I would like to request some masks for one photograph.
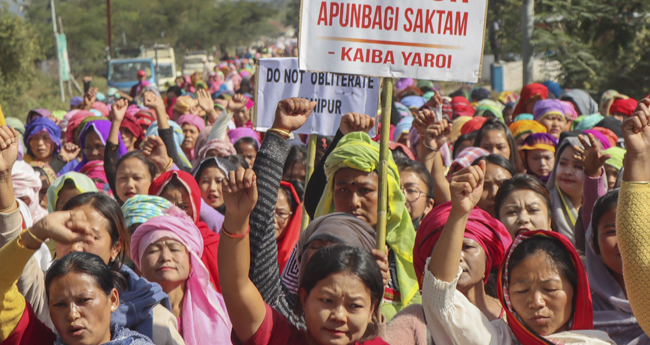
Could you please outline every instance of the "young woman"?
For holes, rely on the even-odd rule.
[[[533,111],[534,119],[541,124],[547,129],[547,133],[559,140],[561,133],[565,131],[567,126],[567,120],[564,108],[564,106],[560,100],[544,100],[543,101],[537,102]]]
[[[539,179],[523,174],[517,174],[510,179],[504,182],[500,187],[495,197],[495,218],[502,222],[514,240],[516,236],[517,231],[521,229],[536,230],[552,230],[551,213],[552,208],[550,195],[546,187]]]
[[[408,159],[401,162],[398,166],[400,177],[400,182],[402,191],[405,196],[406,200],[405,204],[413,223],[413,227],[417,231],[420,223],[429,212],[433,209],[434,203],[434,183],[433,178],[425,166],[418,162]]]
[[[144,139],[144,132],[138,121],[133,116],[129,114],[125,114],[123,119],[119,127],[120,136],[128,152],[131,152],[140,148],[140,145]]]
[[[245,127],[241,127],[228,131],[228,136],[231,142],[234,146],[237,153],[245,156],[250,166],[252,167],[254,163],[257,152],[261,145],[259,139],[259,134],[251,128]]]
[[[230,171],[236,170],[231,162],[223,158],[214,157],[210,157],[205,159],[195,167],[193,173],[200,190],[202,200],[209,206],[223,214],[225,213],[225,206],[223,200],[222,185],[222,181],[227,178],[229,170]]]
[[[547,231],[531,231],[520,234],[511,245],[499,274],[498,290],[500,301],[505,309],[508,322],[500,319],[491,322],[455,288],[464,270],[459,266],[465,230],[465,221],[480,198],[486,167],[485,163],[469,167],[454,176],[451,184],[452,206],[449,216],[440,236],[439,243],[433,250],[425,271],[423,297],[423,303],[428,328],[436,344],[458,343],[463,344],[537,344],[560,343],[613,344],[606,333],[593,330],[593,312],[590,301],[590,292],[586,274],[579,256],[569,241],[562,235]]]
[[[277,241],[278,251],[278,257],[279,271],[282,272],[294,249],[301,232],[302,214],[301,201],[292,184],[284,181],[281,181],[274,213],[275,237]]]
[[[557,144],[557,139],[548,133],[536,133],[527,137],[520,150],[527,174],[531,175],[538,178],[542,181],[547,182],[554,166],[555,158],[555,151]]]
[[[619,173],[623,166],[623,161],[626,151],[625,149],[618,147],[612,147],[604,151],[604,153],[612,156],[606,161],[604,166],[607,177],[608,190],[613,190]]]
[[[50,314],[56,333],[38,319],[30,306],[19,292],[16,284],[22,272],[19,265],[3,265],[0,293],[0,321],[8,333],[0,333],[0,341],[4,344],[36,344],[53,345],[64,344],[115,345],[124,344],[143,345],[154,344],[148,337],[111,322],[111,315],[120,305],[119,289],[125,284],[123,277],[116,276],[97,255],[84,252],[76,252],[65,256],[53,264],[46,275],[44,286],[50,308]],[[12,240],[0,250],[0,257],[6,260],[28,261],[31,250],[24,250],[18,253],[20,247],[32,248],[39,245],[35,239],[21,239]],[[77,220],[72,229],[67,229],[61,224],[57,225],[62,228],[57,233],[58,241],[93,238],[88,223]],[[33,228],[27,231],[39,232],[38,228]]]
[[[118,160],[114,169],[106,169],[107,178],[116,201],[121,204],[133,196],[141,194],[147,194],[150,186],[155,177],[159,174],[159,170],[153,162],[145,158],[141,151],[132,151],[123,156]],[[110,176],[108,171],[114,171],[116,175]]]
[[[79,172],[87,162],[95,160],[104,161],[104,156],[112,125],[110,121],[102,119],[98,119],[89,122],[84,126],[79,135],[80,147],[83,154],[82,160],[77,163],[75,161],[71,162],[62,169],[62,172],[66,172],[72,170]],[[119,136],[118,139],[118,145],[116,145],[118,158],[127,153],[127,150]]]
[[[383,284],[381,271],[370,254],[358,248],[336,245],[318,251],[308,260],[299,289],[299,314],[303,316],[307,331],[300,331],[283,316],[266,304],[261,295],[249,278],[250,243],[247,237],[249,217],[257,201],[256,177],[253,171],[239,169],[224,186],[228,215],[224,224],[224,237],[220,247],[221,271],[224,276],[224,297],[233,326],[234,338],[238,343],[257,344],[278,344],[283,343],[306,344],[387,344],[376,336],[379,304],[383,293]]]
[[[95,183],[85,175],[75,172],[69,172],[57,178],[47,190],[48,210],[49,213],[62,210],[67,202],[74,197],[80,194],[91,192],[98,192]]]
[[[195,145],[200,132],[205,128],[205,120],[198,116],[190,114],[186,114],[179,117],[176,122],[181,126],[184,135],[184,139],[181,145],[181,148],[186,157],[188,157],[191,161],[194,157],[195,151]]]
[[[510,124],[509,127],[513,135],[515,142],[517,146],[517,150],[521,150],[522,145],[523,145],[525,140],[531,135],[537,133],[546,133],[547,129],[543,125],[536,121],[532,120],[519,120]]]
[[[186,344],[230,344],[231,325],[223,298],[210,283],[210,274],[201,260],[204,248],[202,234],[190,218],[181,210],[175,207],[167,211],[169,215],[154,217],[138,227],[131,237],[131,257],[144,278],[149,281],[158,283],[169,297],[174,315],[179,321],[180,332]]]
[[[510,161],[516,172],[523,173],[525,169],[521,160],[521,157],[517,151],[517,147],[514,138],[506,125],[502,122],[496,119],[489,119],[482,125],[477,134],[474,144],[474,146],[482,148],[493,154],[498,154]]]
[[[474,166],[478,165],[480,161],[485,161],[487,164],[484,186],[482,195],[477,205],[481,209],[493,216],[495,215],[495,198],[498,191],[503,183],[511,178],[516,174],[515,170],[508,160],[497,154],[490,154],[490,155],[479,157],[471,164]]]

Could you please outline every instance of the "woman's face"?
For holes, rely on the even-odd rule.
[[[617,208],[613,207],[607,211],[601,217],[597,229],[598,243],[601,257],[606,266],[616,274],[622,277],[622,260],[618,245],[616,234],[616,214]]]
[[[375,172],[368,173],[350,168],[344,168],[337,171],[334,177],[333,198],[336,212],[342,212],[351,214],[373,227],[377,224],[378,191],[378,174]]]
[[[236,148],[237,155],[238,154],[243,155],[246,160],[251,168],[253,167],[257,153],[257,151],[253,145],[249,143],[245,142],[241,142]]]
[[[129,152],[133,151],[135,149],[134,145],[135,147],[136,138],[131,131],[125,128],[119,128],[120,132],[121,138],[124,144],[128,151]]]
[[[180,147],[184,150],[192,150],[194,147],[199,134],[199,131],[197,127],[188,123],[182,124],[183,133],[185,137]]]
[[[370,291],[359,277],[347,272],[339,272],[330,275],[316,284],[308,294],[305,289],[299,290],[300,299],[304,314],[308,337],[313,338],[311,343],[322,344],[331,344],[344,345],[356,343],[362,338],[372,320],[374,309],[371,298]]]
[[[58,333],[65,344],[75,345],[96,344],[103,344],[111,341],[111,312],[119,306],[119,294],[115,288],[107,295],[99,287],[93,276],[83,273],[71,272],[53,279],[48,287],[50,297],[48,302],[50,317]]]
[[[283,172],[282,180],[287,182],[296,181],[305,181],[306,173],[306,169],[305,165],[301,162],[297,162],[291,166],[288,170]]]
[[[498,154],[507,159],[510,159],[510,148],[507,139],[506,135],[503,131],[498,129],[494,129],[485,132],[480,142],[480,147],[486,150],[490,153]]]
[[[552,171],[555,162],[554,153],[547,150],[538,149],[534,150],[531,150],[526,153],[527,165],[529,172],[539,177],[545,177],[549,175]]]
[[[181,209],[186,212],[189,217],[193,219],[193,212],[191,200],[188,191],[183,188],[175,188],[168,185],[161,194],[160,196],[167,200],[171,202]]]
[[[100,137],[96,132],[92,130],[88,130],[85,135],[84,141],[84,152],[88,161],[98,160],[103,161],[104,157],[105,146],[102,142]]]
[[[285,190],[281,188],[278,192],[278,199],[275,208],[275,237],[277,240],[286,228],[292,216],[291,207]]]
[[[203,168],[198,182],[202,199],[209,205],[214,208],[220,207],[224,202],[222,191],[222,183],[225,178],[225,175],[222,170],[215,166]]]
[[[228,156],[220,151],[215,149],[211,149],[206,152],[206,157],[204,158],[214,157],[218,157],[222,158]]]
[[[64,207],[67,202],[74,197],[81,194],[81,192],[76,188],[62,188],[59,192],[55,207],[55,211],[59,211],[63,210]]]
[[[544,336],[569,329],[569,323],[573,310],[572,304],[574,293],[573,288],[567,279],[560,272],[550,257],[545,252],[538,252],[527,257],[511,270],[509,291],[510,299],[513,308],[525,325],[538,334]]]
[[[507,170],[496,164],[488,163],[487,166],[484,179],[484,185],[482,195],[477,205],[478,207],[492,215],[494,215],[494,199],[498,190],[503,183],[504,182],[513,177]]]
[[[486,254],[483,248],[475,240],[467,238],[463,238],[463,245],[461,253],[460,266],[462,272],[457,285],[457,289],[462,292],[466,292],[477,284],[482,282],[485,275]]]
[[[145,163],[139,159],[134,157],[123,161],[118,167],[116,175],[116,188],[117,194],[121,201],[125,201],[135,195],[148,195],[148,191],[152,181],[152,177]]]
[[[565,117],[559,114],[550,114],[552,115],[547,115],[537,121],[542,125],[547,128],[547,132],[555,138],[559,139],[560,135],[566,128],[566,123],[567,121]]]
[[[456,143],[454,143],[455,147],[459,147],[455,150],[457,155],[464,149],[473,146],[473,141],[469,140],[465,140],[461,141],[456,141]],[[455,156],[454,159],[456,158]]]
[[[400,181],[402,190],[406,198],[406,207],[412,219],[419,219],[426,215],[433,207],[433,199],[430,199],[426,194],[428,189],[424,181],[420,178],[418,174],[411,170],[400,171]]]
[[[96,209],[89,205],[84,205],[75,208],[84,212],[92,230],[93,236],[91,242],[78,242],[71,244],[62,244],[55,241],[55,249],[57,257],[61,258],[70,253],[75,252],[88,252],[96,255],[102,258],[107,264],[115,259],[118,255],[122,246],[121,242],[117,245],[113,247],[110,232],[110,225],[108,220],[100,213]]]
[[[562,153],[559,158],[559,161],[557,165],[556,178],[556,183],[563,192],[573,198],[582,198],[582,189],[584,174],[581,164],[572,157],[575,155],[575,150],[568,146]]]
[[[525,228],[531,230],[551,230],[551,217],[545,201],[539,194],[529,189],[520,189],[512,192],[506,197],[499,211],[499,219],[504,225],[514,240],[516,232],[520,229]]]
[[[56,147],[55,143],[51,139],[47,132],[42,132],[32,136],[29,142],[31,152],[32,152],[37,160],[49,162],[52,157],[54,151]]]
[[[155,282],[161,285],[166,293],[170,291],[179,284],[187,280],[189,276],[191,267],[189,254],[182,243],[166,237],[158,241],[149,245],[143,254],[141,261],[141,265],[142,276],[151,282]]]
[[[605,169],[607,179],[608,189],[609,190],[613,190],[618,176],[619,171],[620,170],[616,168],[606,164],[604,167]]]

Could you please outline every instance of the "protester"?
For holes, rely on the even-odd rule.
[[[502,122],[495,119],[489,119],[482,125],[477,134],[474,144],[475,147],[479,147],[484,149],[491,153],[498,154],[510,161],[511,164],[517,172],[524,172],[525,169],[520,156],[517,151],[517,147],[513,136],[508,127]]]
[[[222,184],[223,180],[227,178],[230,171],[236,170],[232,163],[224,158],[216,157],[209,157],[205,159],[194,169],[193,174],[201,193],[201,198],[206,204],[223,214],[225,214],[225,206],[223,201]]]
[[[301,201],[292,184],[284,181],[281,181],[274,213],[275,235],[278,245],[278,256],[279,272],[283,271],[291,255],[300,235],[302,222]]]
[[[96,185],[88,176],[75,172],[69,172],[57,178],[47,190],[48,212],[61,211],[69,200],[80,194],[91,192],[98,192]]]
[[[567,130],[567,120],[564,106],[560,100],[544,100],[536,103],[533,113],[534,119],[541,124],[547,129],[547,133],[553,136],[554,138],[559,139],[561,133]]]
[[[491,154],[479,157],[474,160],[471,165],[478,165],[480,161],[484,161],[488,164],[485,173],[485,178],[483,192],[477,206],[478,207],[493,216],[495,215],[495,197],[501,185],[506,181],[512,178],[517,173],[508,160],[497,154]]]
[[[591,97],[586,91],[578,89],[565,89],[558,99],[568,101],[572,103],[576,111],[578,116],[583,115],[589,115],[598,113],[598,104]]]
[[[406,202],[405,204],[413,223],[413,227],[417,231],[422,220],[433,208],[434,204],[434,182],[430,173],[423,164],[409,159],[398,163],[398,167],[402,192],[405,196]]]
[[[520,150],[522,158],[527,174],[537,177],[543,182],[547,182],[554,166],[555,158],[555,149],[557,145],[557,139],[548,133],[536,133],[527,137]]]
[[[524,142],[530,135],[538,133],[546,133],[547,129],[543,125],[536,121],[530,120],[518,120],[509,125],[509,129],[511,130],[517,146],[517,150],[521,150]]]
[[[537,83],[533,83],[531,84],[525,85],[522,89],[519,100],[512,114],[516,122],[516,117],[521,114],[532,114],[534,109],[535,105],[538,101],[547,99],[549,94],[549,90],[544,85]]]
[[[494,217],[502,223],[510,234],[513,240],[520,229],[535,230],[552,230],[552,208],[550,195],[545,185],[539,179],[523,174],[517,174],[510,179],[505,181],[500,187],[494,199],[495,206]]]
[[[183,131],[184,139],[181,145],[184,154],[191,160],[194,158],[195,150],[195,144],[199,134],[205,127],[205,120],[198,116],[190,114],[181,115],[177,120],[178,125],[180,125]]]

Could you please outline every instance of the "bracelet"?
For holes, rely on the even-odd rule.
[[[422,145],[428,149],[432,151],[437,153],[437,152],[441,151],[439,149],[435,149],[429,146],[423,141],[422,140]]]
[[[269,132],[274,133],[286,139],[288,139],[291,135],[291,133],[287,131],[275,128],[271,128],[266,131]]]
[[[173,159],[170,158],[170,160],[168,164],[165,168],[163,172],[167,172],[168,171],[172,168],[173,164]]]
[[[221,233],[222,233],[226,235],[228,237],[239,240],[240,239],[242,239],[249,235],[250,231],[250,226],[248,229],[245,233],[238,235],[234,235],[228,232],[222,224]]]
[[[10,206],[8,208],[0,210],[0,213],[6,213],[12,209],[13,209],[17,202],[16,203],[16,199],[14,199],[14,200]]]
[[[622,183],[623,184],[633,184],[642,185],[646,185],[650,184],[650,181],[627,181],[623,180]]]

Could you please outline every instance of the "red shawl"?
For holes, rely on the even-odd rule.
[[[575,303],[570,330],[593,330],[593,308],[590,290],[586,271],[580,258],[573,245],[565,236],[555,232],[542,230],[535,230],[533,231],[520,231],[509,249],[503,266],[499,271],[497,286],[499,299],[505,310],[507,316],[508,324],[511,330],[520,343],[533,345],[554,344],[550,341],[532,331],[516,317],[508,295],[509,287],[508,276],[509,262],[513,251],[522,241],[534,237],[551,237],[557,239],[569,253],[576,268],[577,276],[577,290],[574,297]]]
[[[547,87],[539,83],[533,83],[528,85],[524,86],[521,92],[520,98],[512,114],[513,118],[519,114],[526,113],[526,106],[529,101],[533,98],[537,96],[541,96],[541,99],[547,99],[548,97],[549,91]]]
[[[293,198],[297,203],[296,209],[290,219],[288,225],[277,240],[278,252],[278,262],[281,272],[283,271],[286,264],[289,259],[300,236],[302,219],[302,211],[300,199],[292,184],[281,180],[281,185],[290,189]]]
[[[168,171],[154,180],[150,186],[149,191],[149,195],[159,196],[170,181],[175,177],[183,183],[190,197],[190,201],[193,213],[193,220],[200,231],[204,241],[204,250],[201,259],[210,273],[210,279],[216,290],[221,293],[219,282],[217,254],[220,236],[209,229],[204,222],[199,220],[201,207],[201,193],[198,184],[191,174],[181,171]]]

